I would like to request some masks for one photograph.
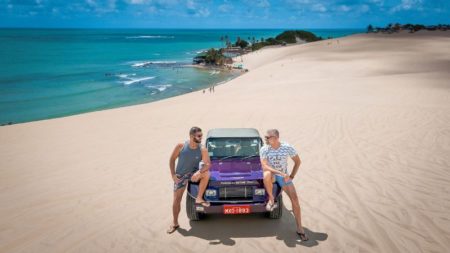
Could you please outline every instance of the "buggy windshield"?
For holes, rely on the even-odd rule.
[[[261,140],[258,138],[209,138],[207,141],[207,148],[211,159],[219,159],[229,157],[238,157],[243,158],[248,157],[259,156],[259,151],[261,147]]]

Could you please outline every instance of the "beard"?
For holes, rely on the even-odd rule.
[[[196,138],[194,138],[194,142],[198,144],[202,143],[201,142],[201,140],[199,140]]]

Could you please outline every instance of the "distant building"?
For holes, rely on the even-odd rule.
[[[232,58],[243,54],[244,52],[244,50],[240,47],[228,47],[223,49],[223,55],[226,57]]]

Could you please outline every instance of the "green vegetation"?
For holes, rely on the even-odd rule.
[[[237,37],[236,43],[231,43],[230,38],[226,35],[219,38],[225,47],[218,50],[212,48],[205,52],[194,57],[193,62],[195,64],[203,64],[219,66],[232,62],[230,56],[225,56],[231,52],[240,55],[250,51],[256,51],[266,46],[277,45],[283,45],[297,43],[298,41],[311,42],[322,40],[323,39],[310,32],[302,30],[288,30],[278,35],[274,38],[270,38],[257,40],[255,37],[248,37],[248,41]],[[239,47],[239,50],[235,49]]]
[[[223,65],[225,61],[225,57],[222,52],[222,49],[217,50],[213,48],[210,48],[206,53],[205,62],[206,64],[217,65]]]
[[[243,49],[247,47],[250,44],[246,41],[239,38],[241,37],[237,37],[237,41],[236,42],[233,46],[240,47]]]
[[[436,30],[445,31],[450,29],[450,25],[447,25],[443,24],[426,26],[421,24],[407,24],[401,25],[400,23],[396,23],[394,24],[390,23],[385,27],[384,28],[380,27],[374,27],[370,24],[367,28],[367,33],[391,33],[403,31],[408,31],[412,33],[422,30],[434,31]]]
[[[227,61],[227,56],[226,58],[223,54],[223,49],[215,50],[217,49],[212,48],[208,50],[207,51],[197,55],[193,60],[193,64],[204,64],[209,65],[220,66],[224,65]]]
[[[287,43],[296,43],[298,39],[299,40],[302,40],[306,42],[312,42],[322,40],[322,38],[316,36],[312,33],[307,31],[299,30],[292,30],[288,31],[285,31],[282,33],[276,36],[275,39],[279,41],[283,41]]]
[[[264,46],[279,45],[283,45],[288,44],[297,43],[298,40],[302,40],[306,42],[312,42],[322,40],[322,38],[317,36],[310,32],[301,30],[292,30],[288,31],[285,31],[274,38],[268,38],[264,40],[262,37],[260,42],[253,43],[251,46],[252,50],[253,51],[258,50],[264,47]]]

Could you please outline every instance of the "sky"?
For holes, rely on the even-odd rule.
[[[89,0],[73,1],[51,0],[0,0],[0,27],[31,27],[54,28],[198,28],[202,29],[215,28],[365,28],[369,24],[376,26],[385,26],[389,23],[412,23],[429,24],[450,23],[450,0],[334,0],[325,1],[315,0],[185,0]]]

